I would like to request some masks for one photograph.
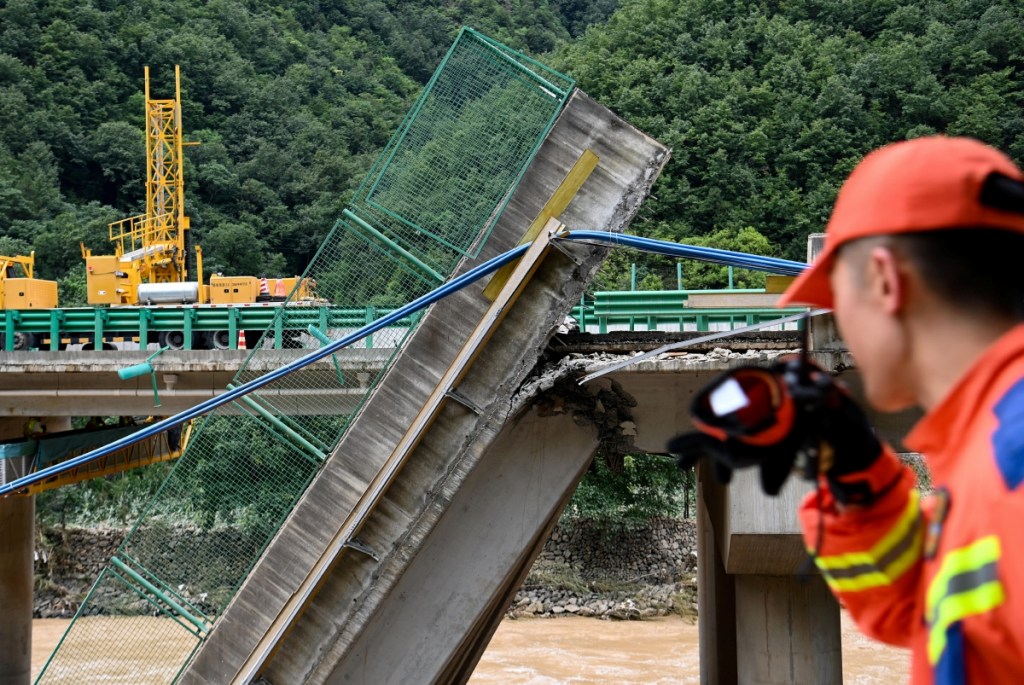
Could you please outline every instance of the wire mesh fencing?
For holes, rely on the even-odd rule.
[[[270,541],[341,438],[350,420],[384,375],[390,363],[419,322],[419,315],[405,318],[350,347],[269,384],[198,420],[184,453],[91,590],[37,682],[165,683],[174,681],[210,631]],[[306,288],[297,287],[262,337],[282,341],[285,348],[316,349],[353,332],[381,312],[409,302],[448,279],[464,256],[475,256],[571,92],[572,80],[474,31],[464,29],[302,276]],[[295,353],[269,349],[265,343],[254,349],[233,381],[236,386],[278,366]],[[287,309],[323,303],[319,320],[298,331],[284,326]],[[364,311],[365,321],[332,312]]]

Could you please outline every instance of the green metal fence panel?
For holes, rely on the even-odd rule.
[[[409,251],[418,245],[425,272],[446,270],[448,254],[475,255],[535,152],[573,86],[572,80],[470,29],[463,29],[418,101],[358,191],[347,219],[369,234],[383,235]],[[432,240],[449,249],[436,254],[423,239]]]
[[[368,349],[359,351],[366,370],[342,373],[338,363],[313,366],[269,384],[234,406],[241,414],[218,411],[198,421],[186,450],[100,577],[37,682],[172,682],[203,640],[345,430],[351,413],[337,416],[336,397],[349,397],[354,413],[383,376],[389,363],[420,319],[376,332]],[[212,325],[243,332],[269,311],[262,339],[274,336],[278,345],[314,348],[339,338],[381,312],[413,300],[449,276],[465,254],[473,254],[493,225],[571,90],[572,81],[475,32],[464,30],[400,129],[378,159],[344,216],[338,221],[302,277],[330,307],[242,308],[236,319],[219,319],[204,308],[152,308],[146,330],[200,332]],[[139,324],[137,308],[106,315],[67,311],[65,323],[98,333]],[[253,369],[253,351],[233,381],[239,384],[263,373]],[[4,332],[13,335],[19,316],[8,311]],[[95,651],[115,649],[115,664]],[[279,397],[288,397],[288,412],[274,405]],[[274,352],[260,350],[262,363]]]

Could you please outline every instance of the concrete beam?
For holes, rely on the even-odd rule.
[[[769,308],[775,306],[779,298],[779,293],[735,293],[722,292],[718,293],[710,293],[690,294],[685,305],[690,308],[747,308],[760,307]]]
[[[435,527],[422,543],[392,592],[398,600],[386,603],[374,616],[324,681],[328,683],[362,682],[366,683],[465,682],[471,674],[496,625],[493,609],[501,616],[545,541],[546,536],[598,447],[596,430],[580,428],[569,413],[541,418],[534,408],[509,421],[460,488]]]
[[[133,415],[147,412],[168,415],[186,410],[223,392],[229,382],[238,382],[239,372],[249,353],[252,358],[240,378],[248,381],[305,356],[310,350],[216,351],[167,351],[154,360],[162,407],[155,409],[150,376],[121,381],[116,371],[145,361],[147,353],[138,351],[90,352],[0,353],[0,416],[42,416]],[[307,415],[313,407],[327,415],[347,415],[353,412],[365,394],[365,390],[381,371],[392,349],[349,348],[336,354],[344,383],[340,379],[331,359],[322,360],[298,372],[286,383],[273,383],[261,390],[261,394],[286,414]],[[221,411],[228,413],[241,413],[229,406]]]

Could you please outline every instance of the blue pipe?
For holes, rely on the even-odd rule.
[[[200,416],[218,407],[231,402],[288,374],[316,362],[402,318],[425,308],[519,258],[530,247],[528,242],[495,257],[358,330],[297,360],[203,402],[185,411],[152,424],[144,429],[90,452],[15,480],[0,487],[0,498],[29,486],[88,463]]]
[[[648,252],[670,256],[687,258],[724,265],[750,269],[791,276],[799,275],[808,265],[803,263],[784,259],[760,256],[708,247],[700,247],[611,232],[581,230],[561,232],[556,238],[583,241],[597,241],[613,245],[633,248]]]

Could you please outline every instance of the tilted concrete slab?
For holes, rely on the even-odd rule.
[[[451,497],[434,528],[422,542],[385,603],[344,651],[324,682],[398,683],[419,682],[464,682],[471,674],[489,640],[557,520],[567,498],[586,469],[598,446],[597,431],[577,425],[570,414],[543,417],[533,406],[509,421]],[[271,680],[282,683],[280,675]]]
[[[466,678],[502,613],[503,605],[539,549],[539,542],[594,451],[597,434],[569,430],[566,417],[557,415],[527,432],[540,444],[516,458],[502,459],[516,449],[516,433],[499,437],[506,422],[519,410],[512,397],[540,356],[552,331],[576,301],[602,258],[602,248],[568,243],[564,252],[552,249],[488,344],[482,349],[457,388],[461,401],[448,401],[364,525],[357,540],[367,553],[346,549],[335,558],[330,573],[259,671],[269,683],[334,682],[352,676],[365,682],[426,682]],[[181,677],[183,683],[230,682],[267,646],[264,636],[324,554],[329,543],[387,459],[488,307],[479,283],[434,305],[378,388],[353,420],[352,426]],[[524,177],[478,259],[484,260],[514,246],[582,152],[588,148],[601,158],[597,168],[562,217],[569,227],[619,231],[629,223],[669,155],[667,149],[633,128],[578,91],[567,104]],[[465,528],[459,572],[467,579],[490,579],[460,592],[458,601],[443,606],[422,598],[436,585],[451,581],[455,568],[437,559]],[[418,604],[436,620],[430,631],[410,630],[401,641],[404,658],[377,650],[370,636],[390,633]],[[552,460],[552,434],[566,435],[563,461]],[[536,482],[535,466],[550,474],[543,485]],[[525,498],[523,492],[539,492],[536,502]],[[535,420],[528,414],[520,421],[524,426]]]

